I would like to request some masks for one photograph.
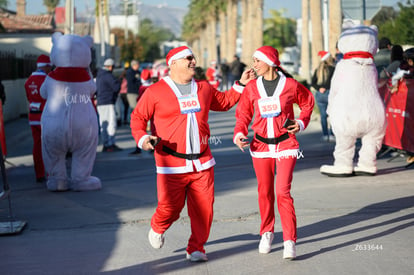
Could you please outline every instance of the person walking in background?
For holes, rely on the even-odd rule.
[[[36,180],[39,183],[43,183],[46,181],[45,170],[42,154],[41,127],[41,117],[46,101],[40,94],[40,88],[49,72],[52,70],[52,65],[49,56],[42,54],[37,59],[37,68],[26,81],[24,87],[25,87],[26,95],[29,105],[29,113],[28,117],[33,139],[33,147],[32,151]]]
[[[110,58],[104,61],[103,68],[98,70],[96,79],[97,95],[97,111],[98,111],[103,147],[102,152],[109,152],[120,151],[123,150],[115,144],[115,137],[117,126],[117,121],[115,109],[115,104],[121,85],[119,80],[113,74],[114,60]]]
[[[327,110],[329,93],[331,80],[334,72],[335,66],[335,60],[329,52],[323,51],[319,51],[318,55],[322,58],[319,64],[312,77],[311,86],[316,90],[315,97],[316,102],[320,113],[320,121],[322,129],[322,141],[335,141],[335,138],[329,126],[328,128],[328,117]]]
[[[234,55],[234,59],[230,65],[230,85],[233,85],[234,81],[238,80],[241,76],[243,71],[246,66],[244,63],[242,63],[237,55]]]
[[[129,110],[129,106],[127,98],[127,85],[126,72],[129,66],[129,62],[124,64],[124,69],[119,78],[121,82],[119,97],[121,101],[122,105],[121,110],[121,124],[125,125],[129,124],[129,118],[128,120]]]
[[[126,73],[127,85],[127,98],[131,113],[134,110],[137,104],[138,99],[139,95],[139,91],[142,84],[141,82],[139,69],[140,65],[138,61],[133,59],[130,63],[130,67],[127,71]],[[141,153],[141,149],[137,146],[136,147],[133,151],[128,154],[130,155],[137,155]]]
[[[158,249],[163,246],[165,231],[178,219],[186,201],[191,224],[191,235],[186,250],[186,259],[193,262],[208,261],[204,246],[208,238],[213,218],[214,186],[214,169],[215,161],[212,155],[207,141],[210,133],[208,122],[209,111],[227,111],[237,103],[243,90],[243,86],[235,84],[232,89],[224,93],[215,89],[206,81],[198,81],[194,80],[196,61],[192,51],[186,45],[170,50],[166,58],[166,62],[170,68],[170,74],[147,88],[131,115],[131,126],[132,134],[139,147],[145,150],[154,150],[157,173],[157,183],[158,205],[151,221],[151,228],[148,235],[149,241],[152,247]],[[155,131],[152,135],[148,135],[146,129],[148,121],[153,118]],[[250,74],[246,72],[240,81],[242,85],[248,83]]]
[[[130,63],[130,68],[128,68],[126,73],[127,85],[127,97],[129,105],[131,109],[131,111],[134,110],[135,106],[136,106],[139,93],[139,89],[142,84],[140,78],[140,74],[139,70],[140,66],[139,62],[136,60],[132,60]]]
[[[249,147],[258,184],[258,199],[261,219],[260,230],[261,239],[259,245],[259,253],[270,253],[274,236],[275,214],[274,210],[275,196],[275,184],[276,190],[277,205],[282,225],[284,245],[283,259],[292,259],[296,257],[297,224],[293,200],[290,192],[294,168],[297,160],[300,156],[299,147],[295,134],[305,129],[309,123],[314,105],[314,97],[310,91],[294,79],[280,67],[278,50],[270,46],[262,46],[253,53],[253,67],[258,76],[257,80],[251,81],[247,84],[236,109],[236,122],[233,141],[240,150],[244,151],[245,148]],[[254,118],[252,126],[254,135],[250,144],[247,138],[249,125]],[[301,110],[298,120],[294,118],[293,104],[297,104]]]

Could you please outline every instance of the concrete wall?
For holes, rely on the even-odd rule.
[[[5,88],[6,96],[6,100],[3,106],[3,117],[5,122],[11,121],[28,114],[28,103],[25,92],[24,85],[26,79],[18,79],[16,80],[6,80],[2,82]]]

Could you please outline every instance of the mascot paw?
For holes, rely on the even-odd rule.
[[[328,165],[322,165],[320,168],[320,173],[331,177],[348,177],[353,175],[353,172],[352,167],[338,166]]]
[[[355,167],[354,168],[354,174],[360,176],[375,176],[377,171],[377,168],[375,167],[369,167],[357,166]]]
[[[67,191],[69,190],[69,186],[67,181],[65,180],[48,179],[47,183],[47,188],[49,191],[56,192],[60,192]]]
[[[72,184],[71,189],[74,191],[89,191],[98,190],[102,187],[100,179],[96,177],[90,176],[84,181],[76,181],[72,182]]]

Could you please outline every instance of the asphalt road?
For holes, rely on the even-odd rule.
[[[412,167],[406,168],[405,158],[398,156],[394,159],[389,155],[378,160],[378,175],[370,177],[330,178],[319,173],[319,167],[323,164],[332,164],[334,144],[320,141],[320,128],[318,119],[314,118],[306,131],[298,135],[304,157],[298,161],[295,170],[292,191],[295,202],[298,224],[297,259],[293,261],[282,260],[283,245],[280,219],[276,218],[275,233],[271,254],[263,255],[258,253],[260,219],[258,210],[256,181],[249,154],[240,152],[232,143],[232,133],[234,125],[234,109],[226,113],[210,113],[211,134],[210,144],[217,163],[215,170],[215,215],[210,237],[205,249],[210,260],[205,263],[191,263],[185,260],[185,250],[190,231],[190,225],[186,209],[182,211],[181,218],[167,231],[165,244],[162,249],[156,250],[149,245],[147,238],[151,217],[156,206],[156,179],[153,155],[145,152],[138,156],[128,156],[128,152],[133,151],[135,145],[127,126],[119,127],[117,135],[118,145],[125,149],[120,152],[102,153],[99,146],[93,175],[100,177],[103,183],[103,189],[99,191],[54,193],[47,191],[45,186],[34,181],[34,173],[31,155],[31,135],[27,120],[23,118],[6,124],[6,133],[8,152],[6,163],[7,180],[11,187],[10,200],[14,219],[28,223],[20,233],[0,236],[0,274],[233,274],[414,274],[414,265],[412,259],[414,252],[414,175]],[[1,200],[0,205],[0,220],[3,224],[8,222],[8,200]]]

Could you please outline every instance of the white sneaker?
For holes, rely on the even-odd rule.
[[[151,228],[148,234],[148,238],[150,243],[153,248],[158,249],[162,247],[164,243],[164,234],[161,234],[157,233]]]
[[[271,247],[274,236],[275,235],[271,232],[265,232],[262,236],[259,245],[259,253],[267,254],[268,253],[271,251]]]
[[[187,251],[186,255],[186,259],[192,262],[204,262],[208,261],[207,255],[206,254],[199,251],[196,251],[190,254]]]
[[[292,259],[296,258],[296,253],[295,242],[291,240],[287,240],[289,241],[284,241],[284,245],[283,258],[286,259]]]

